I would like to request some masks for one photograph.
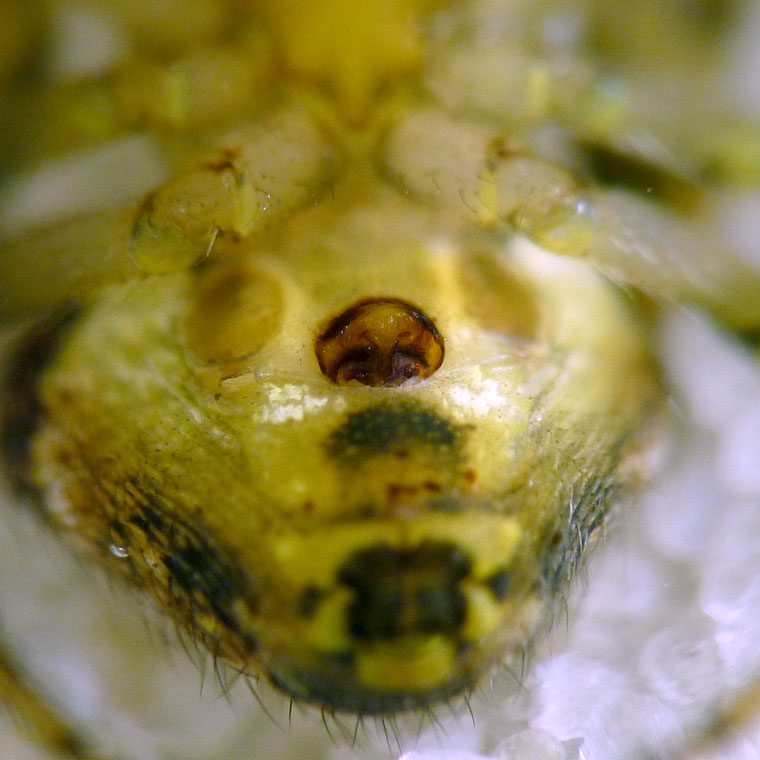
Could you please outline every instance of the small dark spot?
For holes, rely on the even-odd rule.
[[[306,618],[311,618],[316,612],[320,602],[324,598],[325,592],[317,586],[309,585],[303,592],[298,602],[298,614]]]
[[[426,481],[424,484],[424,488],[428,491],[436,493],[441,492],[442,488],[441,484],[433,481]]]
[[[239,148],[228,148],[221,149],[217,157],[208,160],[201,164],[201,168],[214,172],[219,173],[226,171],[236,172],[235,162],[239,160],[241,152]]]
[[[349,668],[355,665],[355,653],[348,651],[336,651],[332,652],[327,652],[323,655],[326,662],[338,668],[343,669]]]
[[[133,239],[136,238],[139,232],[139,225],[142,218],[148,216],[154,212],[157,193],[154,191],[145,196],[138,206],[135,219],[136,220],[132,230],[132,235]]]
[[[138,514],[134,514],[129,516],[129,522],[137,527],[147,535],[151,533],[151,528],[150,524],[142,515]]]
[[[252,633],[248,631],[241,631],[240,634],[243,641],[244,642],[249,653],[255,652],[259,647],[259,642],[257,637]]]
[[[477,475],[475,471],[471,469],[466,469],[463,474],[463,478],[466,484],[470,486],[474,485],[477,480]]]
[[[498,162],[526,152],[526,144],[515,138],[507,139],[503,137],[498,137],[490,140],[486,148],[486,154],[489,165],[493,167]]]
[[[388,500],[391,504],[396,503],[403,499],[411,499],[417,492],[419,488],[402,484],[392,483],[387,485],[386,491]]]
[[[507,597],[511,578],[509,571],[505,568],[499,568],[487,578],[485,582],[487,586],[497,600],[502,601]]]
[[[91,756],[91,748],[86,740],[71,729],[66,728],[61,734],[56,737],[54,741],[57,752],[63,756],[75,758]]]
[[[453,424],[441,417],[437,413],[418,406],[404,405],[393,406],[382,404],[351,414],[343,425],[336,430],[330,438],[329,447],[332,454],[343,457],[370,456],[385,453],[391,451],[408,453],[408,443],[422,444],[438,448],[455,446],[460,432]]]
[[[147,504],[141,504],[140,506],[142,514],[147,522],[152,526],[160,530],[164,528],[164,520],[159,511]]]
[[[442,513],[455,514],[462,513],[466,508],[464,503],[458,499],[450,497],[441,497],[437,498],[432,498],[427,502],[426,507],[430,510]]]

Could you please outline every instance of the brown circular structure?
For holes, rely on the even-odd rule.
[[[441,366],[444,355],[444,342],[434,323],[422,310],[403,300],[392,298],[372,298],[359,301],[331,320],[324,331],[316,338],[315,351],[321,371],[336,384],[343,385],[355,381],[371,387],[385,387],[399,385],[412,378],[427,378]]]

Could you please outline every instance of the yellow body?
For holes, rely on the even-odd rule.
[[[32,439],[30,483],[43,491],[56,490],[54,517],[92,547],[120,547],[113,564],[130,569],[193,629],[242,669],[268,675],[291,694],[363,713],[420,705],[470,686],[480,671],[523,647],[554,593],[572,571],[580,541],[599,520],[620,478],[615,474],[655,394],[643,331],[621,293],[585,264],[542,251],[523,238],[495,243],[456,224],[443,230],[430,210],[381,185],[365,202],[335,197],[293,216],[289,226],[258,245],[235,243],[235,253],[192,270],[105,289],[68,331],[38,389],[47,417]],[[454,630],[423,635],[411,624],[409,633],[360,641],[348,630],[352,591],[338,576],[354,553],[380,545],[409,552],[428,542],[451,544],[468,557],[472,567],[460,584],[467,615]],[[390,295],[412,302],[433,318],[446,344],[445,362],[432,376],[390,387],[338,386],[321,373],[313,345],[321,323],[357,300]],[[511,284],[535,314],[530,336],[499,333],[471,307],[492,287],[467,288],[461,270],[487,266],[502,277],[494,319],[509,319]],[[192,350],[202,313],[214,325],[217,310],[247,333],[237,355],[210,362]],[[167,566],[167,557],[187,550],[186,542],[224,568],[194,567],[193,592]],[[500,570],[510,574],[510,592],[502,599],[488,592],[488,579]],[[210,292],[204,284],[222,271],[237,292]],[[161,528],[145,528],[144,505],[158,514]],[[307,589],[320,600],[307,616],[301,609]],[[218,572],[225,574],[225,599],[215,599]],[[179,545],[172,544],[172,530],[183,531]],[[265,319],[276,300],[278,319]],[[357,277],[357,255],[365,262]]]
[[[662,393],[650,346],[648,304],[686,298],[713,309],[726,324],[748,330],[760,319],[760,290],[738,263],[716,262],[699,222],[631,193],[600,187],[575,170],[572,150],[558,162],[538,149],[533,126],[548,118],[571,125],[572,139],[618,150],[612,136],[628,124],[624,104],[607,97],[581,62],[568,73],[526,48],[487,50],[468,37],[467,26],[526,11],[511,7],[333,0],[326,3],[230,3],[239,25],[226,31],[209,4],[207,20],[167,34],[175,64],[123,70],[96,84],[85,83],[46,125],[64,147],[78,134],[98,142],[139,124],[157,131],[166,178],[127,206],[96,198],[84,214],[8,241],[0,254],[0,312],[8,317],[47,311],[60,315],[24,333],[9,354],[3,427],[14,479],[74,543],[131,579],[215,654],[297,698],[364,715],[422,707],[470,689],[487,670],[523,651],[572,575],[584,548],[616,494],[628,483]],[[661,166],[673,208],[700,193],[691,184],[702,168],[687,147],[678,182]],[[337,329],[339,374],[329,374],[321,341],[344,314],[354,314],[376,307],[354,331]],[[370,369],[360,364],[380,350],[392,353]],[[213,94],[219,82],[228,83],[217,105]],[[742,167],[754,160],[749,140]]]

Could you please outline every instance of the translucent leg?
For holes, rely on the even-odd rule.
[[[217,239],[242,240],[287,217],[294,209],[314,199],[333,176],[338,160],[333,145],[304,108],[287,106],[253,126],[227,136],[213,154],[167,181],[136,205],[73,219],[0,247],[0,315],[40,311],[66,300],[79,300],[108,283],[146,274],[163,274],[190,267],[208,255]]]
[[[51,83],[16,94],[20,102],[7,117],[10,121],[8,132],[14,136],[3,147],[3,159],[9,166],[33,164],[51,156],[63,155],[84,146],[110,140],[134,131],[147,132],[168,142],[176,141],[178,137],[195,131],[194,149],[198,149],[198,130],[212,130],[217,136],[224,127],[237,121],[251,122],[271,96],[272,66],[270,44],[260,30],[250,30],[241,41],[197,48],[166,61],[149,55],[130,59],[112,68],[108,66],[96,77]]]
[[[636,289],[655,302],[690,301],[710,310],[725,326],[738,330],[750,330],[760,325],[760,275],[727,248],[726,243],[696,215],[687,216],[631,192],[585,186],[569,172],[535,154],[522,141],[505,138],[472,121],[455,121],[437,110],[428,110],[411,114],[390,132],[383,150],[388,172],[408,191],[429,202],[460,209],[462,217],[494,229],[512,229],[527,236],[548,250],[587,259],[624,289]],[[705,193],[698,196],[702,208],[708,206],[710,197]]]
[[[54,756],[76,760],[101,760],[101,756],[92,753],[83,737],[66,722],[65,718],[24,674],[6,650],[6,644],[0,639],[0,703],[24,732],[37,744],[50,752]]]

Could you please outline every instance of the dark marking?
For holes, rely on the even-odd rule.
[[[201,594],[219,619],[230,629],[239,631],[239,626],[230,610],[237,593],[234,580],[219,566],[217,553],[208,547],[188,546],[170,554],[164,555],[163,560],[173,579],[190,595]]]
[[[414,405],[400,405],[396,406],[381,404],[351,414],[343,425],[330,436],[329,449],[333,455],[351,458],[359,456],[371,456],[388,452],[411,443],[421,444],[438,448],[453,447],[458,441],[460,430],[435,412]]]
[[[143,198],[136,211],[134,224],[131,231],[131,238],[133,243],[137,241],[146,224],[149,224],[149,218],[154,212],[155,206],[156,192],[151,192]]]
[[[295,698],[319,705],[323,709],[351,712],[360,716],[371,715],[385,716],[417,708],[429,709],[430,704],[458,696],[470,686],[471,675],[458,676],[435,688],[416,691],[406,690],[374,690],[357,683],[353,671],[354,659],[349,653],[330,653],[324,657],[324,665],[322,669],[302,666],[293,662],[268,671],[268,677],[274,686]]]
[[[234,148],[229,147],[221,149],[217,157],[211,158],[200,165],[200,168],[217,173],[221,173],[225,171],[230,171],[233,173],[237,173],[235,162],[239,161],[241,152],[239,148]]]
[[[470,556],[452,542],[428,541],[409,549],[402,549],[383,544],[360,550],[351,555],[339,570],[338,580],[353,590],[354,598],[348,609],[348,626],[352,636],[361,641],[386,640],[409,633],[452,633],[463,623],[466,613],[466,602],[458,583],[470,573],[472,564]]]
[[[133,532],[138,529],[143,536],[127,538],[127,549],[131,543],[138,547],[146,542],[159,552],[170,579],[169,587],[165,590],[169,597],[167,601],[177,608],[188,612],[192,623],[194,610],[207,609],[230,631],[243,641],[250,652],[258,647],[255,635],[243,627],[235,610],[235,603],[241,599],[251,613],[255,613],[258,605],[252,579],[242,570],[229,552],[225,551],[210,538],[206,529],[200,529],[174,516],[154,499],[149,499],[135,482],[132,490],[138,494],[137,511],[130,515],[128,522]],[[142,571],[155,580],[154,571],[147,565],[143,568],[135,568],[140,578]],[[130,556],[140,557],[144,553],[130,550]]]
[[[306,618],[312,618],[316,612],[320,602],[324,598],[325,592],[317,586],[309,585],[303,592],[298,602],[298,614]]]
[[[355,663],[356,657],[354,653],[349,651],[334,651],[325,653],[324,657],[327,662],[339,668],[343,668],[352,667]]]
[[[39,396],[40,382],[45,372],[54,360],[67,334],[80,315],[80,308],[72,304],[66,304],[48,316],[29,330],[11,351],[1,383],[3,402],[0,411],[0,439],[8,466],[11,482],[19,491],[39,499],[40,494],[30,472],[30,449],[33,436],[45,415],[45,408]]]
[[[509,589],[511,577],[508,568],[499,568],[487,578],[485,582],[487,586],[497,600],[502,601],[507,597]]]
[[[397,503],[403,499],[410,499],[414,497],[420,489],[415,486],[410,486],[402,484],[392,483],[387,485],[386,489],[388,502],[392,504]]]
[[[164,529],[165,521],[160,512],[148,504],[141,503],[140,507],[143,515],[148,524],[159,530]]]
[[[152,537],[154,535],[149,522],[141,515],[136,514],[129,517],[129,522],[137,527],[145,533],[147,537]]]
[[[580,147],[589,170],[594,180],[603,185],[623,188],[641,195],[670,205],[684,211],[692,210],[698,199],[698,191],[695,184],[687,178],[649,160],[645,157],[625,153],[607,146],[591,143],[582,143]]]

